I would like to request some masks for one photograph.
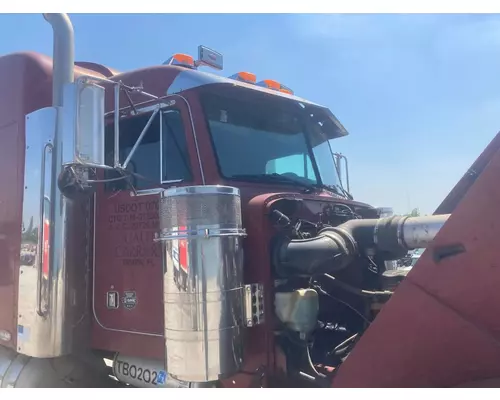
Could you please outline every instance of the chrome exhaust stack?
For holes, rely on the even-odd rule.
[[[202,383],[215,381],[232,375],[240,370],[243,362],[243,339],[242,334],[245,324],[242,239],[246,235],[242,225],[239,189],[222,186],[192,186],[168,189],[162,193],[159,208],[161,230],[158,241],[163,241],[165,347],[165,367],[169,375],[181,381]]]
[[[63,91],[66,84],[74,82],[74,30],[68,15],[63,13],[50,13],[48,14],[43,14],[44,19],[52,26],[54,34],[53,59],[53,106],[57,107],[63,105]]]

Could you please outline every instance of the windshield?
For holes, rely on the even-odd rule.
[[[339,182],[333,158],[328,142],[323,137],[320,126],[308,120],[300,107],[285,110],[272,101],[254,102],[208,94],[202,100],[221,174],[226,178],[244,180],[261,180],[265,182],[268,176],[277,176],[303,183],[313,185],[323,184],[337,187]]]

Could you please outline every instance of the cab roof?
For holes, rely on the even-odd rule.
[[[345,128],[328,108],[297,96],[249,83],[198,70],[172,65],[156,65],[115,75],[109,79],[132,85],[143,84],[144,89],[158,96],[164,96],[214,88],[223,86],[231,90],[252,92],[262,94],[283,101],[292,102],[306,110],[314,121],[318,123],[327,138],[332,139],[349,135]]]
[[[176,94],[188,90],[215,85],[221,85],[230,86],[247,90],[251,90],[262,93],[296,103],[303,108],[306,108],[316,113],[315,118],[322,123],[329,122],[333,125],[335,132],[330,134],[331,138],[339,137],[348,135],[347,131],[344,127],[331,111],[326,107],[297,96],[289,94],[237,80],[197,70],[184,69],[175,78],[168,89],[167,94]]]

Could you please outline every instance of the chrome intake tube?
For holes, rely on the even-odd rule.
[[[449,213],[445,215],[440,215],[417,217],[405,217],[400,223],[400,228],[398,231],[398,240],[400,241],[400,245],[407,249],[426,248],[432,241],[449,217]]]
[[[164,282],[164,309],[166,358],[165,365],[167,373],[180,381],[195,382],[209,382],[233,375],[240,369],[243,361],[243,347],[242,330],[244,325],[243,290],[243,254],[242,241],[246,231],[242,228],[239,189],[222,186],[192,186],[169,189],[162,193],[160,201],[160,240],[163,244]]]
[[[418,217],[395,216],[377,219],[356,219],[348,221],[336,227],[328,227],[319,232],[316,237],[309,239],[286,239],[279,242],[273,248],[273,263],[279,275],[286,276],[294,275],[309,276],[316,274],[333,273],[345,268],[358,255],[376,253],[384,259],[389,260],[400,258],[410,250],[418,248],[426,248],[433,240],[441,228],[446,222],[450,215],[436,215],[432,216]]]

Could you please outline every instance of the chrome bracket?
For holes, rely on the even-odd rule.
[[[251,327],[262,324],[265,320],[264,315],[264,289],[262,284],[248,284],[244,286],[244,310],[245,324],[247,327]]]

